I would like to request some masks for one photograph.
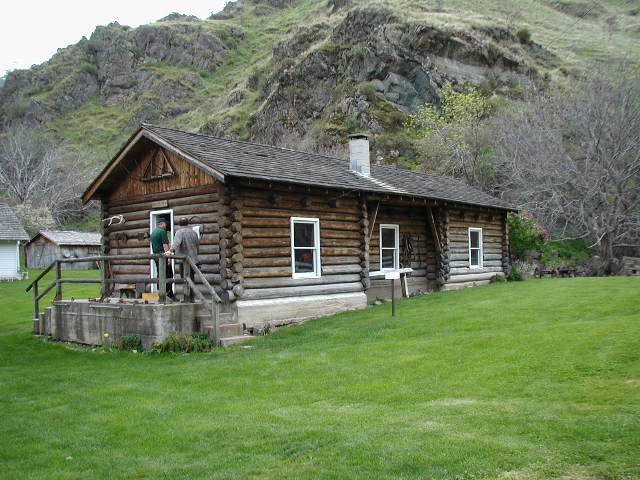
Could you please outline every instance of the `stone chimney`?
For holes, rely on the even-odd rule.
[[[350,170],[368,177],[370,176],[370,162],[369,143],[368,136],[363,133],[359,133],[355,134],[349,135],[349,150]]]

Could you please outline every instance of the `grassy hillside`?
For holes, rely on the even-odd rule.
[[[398,318],[391,319],[388,304],[283,329],[249,344],[207,354],[157,355],[110,352],[45,342],[30,335],[30,297],[22,292],[25,282],[0,284],[3,314],[0,318],[0,457],[5,478],[281,478],[592,479],[628,479],[640,477],[640,421],[637,413],[640,402],[640,307],[638,278],[584,278],[533,280],[437,294],[401,301]]]
[[[160,112],[149,117],[152,121],[191,130],[203,130],[249,138],[253,135],[248,125],[252,116],[261,111],[269,100],[265,82],[275,82],[278,73],[287,67],[272,58],[274,46],[307,26],[320,23],[329,31],[342,22],[350,10],[361,7],[378,7],[390,9],[400,20],[478,36],[480,42],[493,42],[491,36],[528,28],[533,41],[552,55],[541,59],[515,42],[498,46],[545,76],[561,80],[570,72],[585,68],[593,62],[605,63],[613,59],[627,59],[636,63],[640,58],[640,14],[636,2],[621,0],[606,0],[596,3],[572,0],[485,0],[375,1],[353,0],[349,7],[336,10],[325,0],[298,0],[283,8],[269,6],[280,2],[246,1],[230,4],[225,15],[195,22],[206,32],[217,35],[228,47],[227,54],[214,71],[197,70],[165,62],[149,62],[139,67],[143,74],[158,80],[155,88],[121,103],[107,103],[97,93],[79,105],[49,119],[44,123],[76,148],[102,151],[105,161],[134,129],[140,118],[147,118],[149,105],[159,105]],[[91,48],[90,40],[88,45],[70,47],[36,70],[47,79],[42,88],[36,86],[24,91],[20,101],[2,107],[21,113],[35,99],[38,105],[53,108],[64,98],[72,77],[80,71],[91,74],[96,67],[86,61],[86,50]],[[394,124],[393,116],[399,113],[386,103],[368,113],[380,123]],[[194,18],[182,19],[173,17],[156,23],[156,27],[171,26],[177,29],[194,23]],[[335,91],[344,97],[354,94],[354,85],[343,85]],[[310,51],[327,47],[327,39],[321,39],[310,43]],[[183,90],[187,92],[172,99],[156,92],[161,91]],[[311,127],[320,130],[331,120],[321,116]],[[348,117],[330,128],[346,128],[350,125]],[[198,78],[192,84],[185,80],[195,72]],[[306,52],[293,59],[293,63],[305,60]],[[242,32],[240,40],[229,33],[233,30]],[[300,85],[304,89],[313,89],[315,85]]]

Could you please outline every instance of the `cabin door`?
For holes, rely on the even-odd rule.
[[[150,211],[150,225],[149,236],[156,227],[160,218],[165,218],[169,220],[168,232],[168,239],[170,246],[173,242],[173,229],[174,221],[172,209],[166,209],[164,210]],[[151,278],[157,278],[157,269],[154,261],[150,259],[150,268]],[[151,284],[151,292],[157,292],[157,284]],[[150,241],[149,253],[153,255],[153,253]],[[174,260],[172,260],[172,270],[174,267]],[[174,289],[176,285],[172,285],[172,289]]]

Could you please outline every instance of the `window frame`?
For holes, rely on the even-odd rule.
[[[388,271],[396,269],[399,269],[399,255],[400,251],[399,240],[399,224],[380,224],[379,229],[379,261],[380,271]],[[382,233],[383,229],[390,229],[394,230],[395,237],[394,258],[394,267],[383,267],[383,250],[392,250],[392,248],[386,247],[383,248],[383,237]]]
[[[292,278],[321,278],[321,265],[320,242],[320,222],[319,218],[309,217],[290,217],[291,258]],[[294,230],[296,223],[307,224],[312,224],[314,229],[314,247],[295,247]],[[295,272],[295,256],[296,250],[312,250],[313,254],[314,272]]]
[[[468,260],[470,269],[483,269],[483,229],[478,227],[468,227]],[[478,247],[472,247],[471,237],[472,233],[478,232]],[[473,266],[472,262],[472,257],[471,253],[473,249],[478,251],[478,264]]]

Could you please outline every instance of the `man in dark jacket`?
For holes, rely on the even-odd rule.
[[[152,232],[150,239],[153,254],[162,254],[167,255],[169,252],[169,244],[167,232],[168,222],[165,218],[160,218],[157,223],[157,227]],[[173,278],[173,273],[170,259],[166,257],[166,276],[167,280]],[[174,295],[171,283],[166,283],[166,293],[169,298],[173,299]],[[159,259],[154,259],[156,266],[156,271],[159,272]]]

